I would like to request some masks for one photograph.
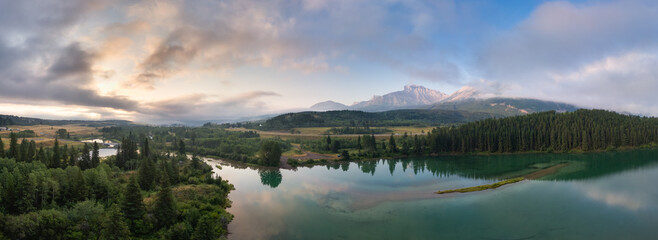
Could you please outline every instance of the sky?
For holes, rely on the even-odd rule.
[[[421,85],[450,94],[463,86],[472,86],[485,93],[509,97],[526,97],[565,102],[588,108],[600,108],[638,114],[658,116],[658,20],[658,0],[584,0],[580,1],[490,0],[217,0],[66,0],[0,0],[0,114],[60,119],[122,119],[145,123],[166,123],[190,120],[224,120],[304,109],[318,102],[329,100],[350,104],[398,90],[409,84]]]

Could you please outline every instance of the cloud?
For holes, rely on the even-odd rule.
[[[354,58],[374,62],[407,74],[411,77],[438,82],[458,83],[463,80],[460,66],[442,53],[449,48],[438,47],[430,38],[439,30],[453,31],[457,19],[456,14],[460,11],[453,0],[445,0],[428,3],[421,1],[390,2],[382,1],[332,1],[330,5],[325,1],[303,1],[301,5],[283,1],[267,1],[237,0],[214,1],[203,0],[190,2],[170,1],[140,2],[130,7],[129,15],[136,22],[150,21],[150,34],[161,35],[164,31],[166,35],[139,64],[140,72],[125,82],[124,86],[153,89],[157,82],[189,69],[204,69],[223,70],[246,66],[254,66],[299,72],[307,74],[329,72],[349,72],[350,66],[336,63]],[[389,10],[399,5],[405,10],[402,16]],[[412,33],[407,30],[407,23],[414,26]]]
[[[536,8],[528,18],[509,31],[501,33],[497,39],[491,41],[480,56],[479,64],[485,79],[507,86],[505,94],[549,99],[574,103],[582,106],[632,111],[639,113],[649,112],[658,116],[658,110],[649,103],[658,101],[658,95],[647,93],[646,89],[656,89],[658,80],[658,72],[654,71],[658,65],[658,29],[655,24],[658,20],[658,2],[641,0],[617,1],[571,3],[562,1],[545,3]]]
[[[0,98],[7,99],[21,99],[27,101],[58,102],[58,103],[85,106],[103,107],[126,110],[134,110],[138,103],[123,96],[102,96],[94,89],[90,87],[93,75],[92,65],[94,54],[81,49],[79,43],[73,43],[57,51],[51,61],[44,62],[48,67],[35,67],[37,70],[31,70],[32,66],[27,66],[25,62],[35,59],[34,54],[28,50],[19,50],[0,46],[0,52],[7,52],[14,58],[0,60],[8,63],[7,65],[16,67],[9,69],[3,69],[4,77],[0,78]]]
[[[220,98],[203,94],[192,94],[180,97],[146,103],[138,110],[142,115],[142,120],[164,122],[175,120],[183,121],[186,120],[209,120],[232,119],[243,116],[255,116],[267,111],[267,104],[260,99],[265,97],[280,96],[278,93],[267,91],[253,91],[227,97]]]

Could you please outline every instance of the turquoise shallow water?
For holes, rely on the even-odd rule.
[[[656,239],[658,231],[658,150],[638,150],[625,152],[580,154],[544,154],[419,158],[371,161],[288,170],[274,170],[247,168],[222,162],[222,169],[215,169],[224,179],[228,179],[237,188],[229,196],[233,203],[229,211],[235,215],[234,221],[229,225],[230,239]],[[436,195],[434,191],[488,184],[503,179],[520,176],[562,163],[567,165],[553,174],[534,180],[528,180],[496,189],[473,193]],[[210,160],[211,165],[218,165],[220,161]]]

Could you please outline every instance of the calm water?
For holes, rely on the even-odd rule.
[[[103,148],[99,149],[99,157],[105,157],[112,156],[117,154],[117,149],[115,148]]]
[[[639,150],[626,152],[584,154],[557,154],[421,158],[401,160],[384,160],[277,171],[241,167],[224,163],[221,170],[215,169],[224,179],[228,179],[237,188],[229,196],[233,203],[229,211],[236,216],[229,226],[231,239],[656,239],[658,232],[658,150]],[[561,163],[568,164],[556,172],[536,180],[529,180],[492,190],[463,194],[435,195],[434,191],[486,184],[501,179],[525,175]],[[218,165],[220,161],[210,160],[211,165]]]

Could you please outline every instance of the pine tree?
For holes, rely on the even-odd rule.
[[[36,153],[36,143],[33,139],[32,141],[30,141],[27,153],[26,161],[29,162],[30,162],[34,161]]]
[[[83,170],[89,169],[91,167],[91,163],[90,148],[88,144],[86,142],[84,145],[81,153],[81,157],[78,166]]]
[[[180,155],[184,155],[186,154],[186,150],[184,141],[181,138],[179,141],[179,145],[178,154]]]
[[[125,222],[125,218],[120,210],[116,205],[112,205],[108,211],[108,216],[106,220],[103,224],[103,229],[101,235],[101,239],[113,240],[117,240],[130,239],[130,231],[128,227]]]
[[[18,143],[16,134],[13,132],[11,132],[10,135],[10,144],[9,149],[6,156],[8,158],[15,158],[17,157],[18,147]]]
[[[20,145],[18,155],[16,159],[18,162],[22,162],[26,161],[27,153],[29,145],[27,140],[24,138],[23,138]]]
[[[156,199],[154,205],[154,215],[156,222],[159,227],[164,227],[168,226],[172,224],[176,221],[177,212],[174,198],[169,184],[165,181],[162,185],[156,196]]]
[[[149,139],[147,138],[145,138],[145,139],[142,146],[141,157],[142,159],[150,157]]]
[[[42,145],[41,147],[40,145],[39,151],[37,153],[37,161],[39,161],[45,164],[49,161],[48,160],[45,152]]]
[[[131,228],[134,229],[134,223],[133,221],[142,219],[145,213],[143,201],[140,189],[138,185],[137,180],[133,177],[131,177],[124,194],[124,198],[122,202],[122,210],[124,215],[131,223]]]
[[[94,168],[100,165],[99,152],[99,146],[97,142],[95,142],[94,141],[92,150],[93,148],[91,159],[91,168]]]
[[[60,167],[61,155],[59,147],[59,143],[57,138],[56,137],[53,147],[53,154],[52,158],[50,162],[50,168],[56,168]]]
[[[154,187],[156,176],[156,170],[154,165],[150,158],[147,158],[142,160],[141,164],[138,171],[138,178],[140,187],[145,190],[152,190]]]
[[[78,150],[72,147],[69,150],[69,160],[68,165],[71,166],[75,166],[79,164],[78,161],[79,157],[78,152]]]
[[[192,236],[192,240],[215,240],[221,238],[221,228],[217,224],[218,220],[214,213],[211,215],[205,215],[200,218],[198,223]]]

